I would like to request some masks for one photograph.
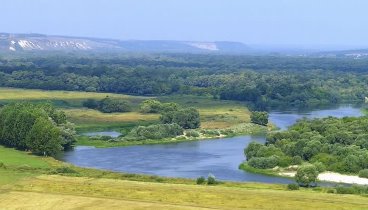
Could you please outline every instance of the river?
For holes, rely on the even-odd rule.
[[[261,143],[265,143],[265,136],[250,136],[248,135],[222,139],[194,141],[188,142],[166,144],[146,145],[124,147],[106,148],[98,148],[82,146],[77,147],[72,151],[66,152],[61,160],[80,166],[124,172],[156,175],[170,177],[196,178],[200,176],[206,176],[210,173],[214,175],[217,179],[224,180],[272,183],[291,183],[294,181],[286,178],[268,176],[246,172],[238,169],[239,164],[245,160],[243,149],[252,141],[256,141]],[[351,116],[361,116],[361,106],[341,105],[337,107],[311,110],[277,110],[271,111],[269,119],[281,129],[285,129],[303,117],[312,118],[318,118],[330,116],[338,117]]]

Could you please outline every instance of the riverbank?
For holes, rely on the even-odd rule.
[[[330,172],[328,171],[326,172],[320,173],[318,176],[318,180],[321,181],[332,182],[336,183],[355,184],[364,185],[368,185],[368,179],[366,178],[362,178],[356,175],[346,175],[334,172]],[[289,177],[294,177],[296,173],[297,172],[280,172],[279,175]]]
[[[343,195],[327,193],[332,188],[303,188],[297,191],[287,190],[286,185],[276,184],[229,182],[219,182],[214,185],[197,185],[195,180],[191,179],[173,178],[134,174],[118,173],[104,170],[100,170],[77,167],[48,157],[37,157],[24,152],[6,148],[0,146],[0,159],[3,164],[0,168],[0,201],[0,209],[55,209],[96,208],[121,209],[122,206],[137,209],[209,209],[217,208],[224,209],[260,209],[291,210],[297,206],[300,210],[319,209],[363,209],[368,208],[368,198],[357,195]],[[273,205],[277,200],[278,206]]]
[[[368,185],[368,179],[366,178],[362,178],[357,175],[347,175],[334,172],[327,171],[319,174],[317,180],[323,182],[349,184]],[[272,176],[287,178],[294,179],[294,177],[296,173],[296,171],[292,171],[288,169],[279,168],[269,169],[258,169],[250,166],[245,162],[240,165],[239,168],[240,169],[248,172]]]

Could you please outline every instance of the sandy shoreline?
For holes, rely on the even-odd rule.
[[[318,180],[323,181],[333,182],[340,183],[355,184],[364,185],[368,185],[368,179],[366,178],[362,178],[358,176],[350,175],[346,175],[333,172],[324,172],[318,175]],[[291,177],[294,177],[296,173],[297,172],[280,172],[279,175]]]

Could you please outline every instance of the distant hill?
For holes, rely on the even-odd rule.
[[[129,41],[110,39],[91,38],[81,37],[75,37],[51,35],[35,34],[20,34],[0,33],[0,51],[4,52],[31,51],[110,51],[142,52],[175,52],[182,53],[180,52],[189,53],[243,53],[247,52],[251,49],[244,44],[239,42],[208,42],[186,41],[157,41],[149,40],[145,41],[135,40]]]

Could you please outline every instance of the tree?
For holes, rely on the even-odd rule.
[[[108,113],[119,112],[127,112],[131,111],[131,108],[128,102],[124,100],[119,99],[115,99],[108,97],[107,97],[100,101],[99,108],[99,110],[102,112]]]
[[[62,150],[60,134],[60,130],[52,124],[52,123],[49,119],[39,118],[38,118],[27,136],[26,142],[27,146],[34,154],[47,156],[46,155],[54,156],[60,152]]]
[[[301,186],[305,187],[314,186],[316,185],[318,175],[318,171],[316,167],[313,165],[305,165],[299,167],[295,176],[295,179],[297,183]]]
[[[194,108],[188,108],[186,109],[180,109],[176,111],[172,111],[163,113],[160,117],[161,122],[165,124],[168,124],[175,123],[181,126],[182,128],[187,129],[192,129],[199,128],[200,126],[200,116],[198,111]]]
[[[251,113],[251,122],[257,124],[265,126],[268,124],[268,118],[269,116],[267,112],[263,112],[256,111],[252,112]]]
[[[142,101],[144,102],[140,105],[140,112],[145,113],[157,113],[161,112],[162,108],[162,103],[158,101],[153,99],[149,99],[149,100]]]

